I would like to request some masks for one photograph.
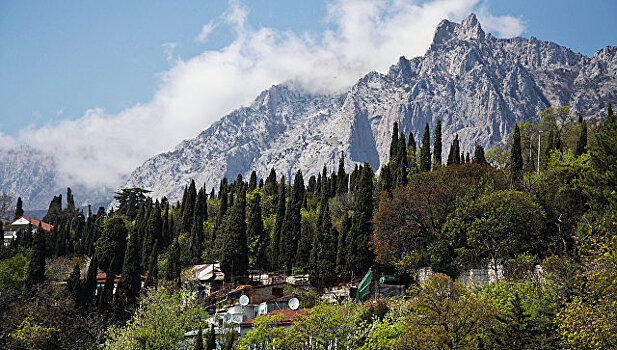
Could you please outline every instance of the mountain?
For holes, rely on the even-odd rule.
[[[53,197],[59,194],[65,195],[67,186],[71,186],[75,199],[76,205],[80,206],[93,205],[94,210],[99,206],[108,204],[113,189],[105,188],[96,189],[73,185],[67,180],[63,180],[58,174],[56,163],[53,155],[26,145],[0,150],[0,190],[12,196],[15,204],[18,196],[23,198],[23,207],[26,211],[40,215],[36,210],[47,209]]]
[[[341,152],[345,154],[348,170],[358,162],[368,162],[375,170],[387,160],[392,124],[397,120],[403,133],[413,132],[417,141],[421,139],[425,122],[429,123],[432,131],[437,118],[441,118],[445,151],[457,133],[464,151],[471,151],[476,143],[490,148],[502,141],[516,122],[524,120],[537,120],[539,112],[550,106],[567,105],[587,118],[602,116],[607,102],[617,100],[617,47],[607,47],[598,51],[590,58],[554,43],[528,38],[499,39],[483,31],[475,16],[471,14],[460,24],[444,20],[437,26],[432,44],[424,56],[410,59],[402,57],[385,74],[370,72],[344,93],[333,95],[310,94],[291,84],[276,85],[261,93],[252,104],[230,113],[192,139],[184,141],[173,150],[153,157],[133,171],[124,187],[140,187],[152,190],[154,196],[176,200],[181,197],[183,185],[192,179],[208,188],[216,186],[222,177],[235,178],[239,172],[245,176],[254,170],[264,178],[272,167],[289,178],[299,168],[307,178],[318,173],[325,164],[331,172]]]

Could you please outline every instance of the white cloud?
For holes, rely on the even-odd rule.
[[[174,61],[174,53],[176,46],[177,48],[177,43],[170,42],[168,43],[164,43],[161,45],[166,56],[166,59],[168,63],[170,63]]]
[[[293,33],[265,27],[253,28],[248,23],[249,9],[237,0],[231,0],[227,11],[219,18],[204,26],[196,39],[205,41],[214,27],[219,25],[230,26],[236,34],[234,40],[218,51],[206,51],[188,60],[174,59],[173,67],[161,75],[161,84],[152,101],[111,115],[100,109],[89,110],[78,120],[66,120],[56,125],[23,129],[19,135],[20,141],[54,152],[63,182],[89,186],[120,186],[128,174],[148,157],[170,149],[182,140],[193,137],[230,111],[251,101],[259,92],[273,84],[292,80],[311,91],[339,91],[351,85],[364,74],[373,70],[384,71],[402,55],[412,57],[424,54],[430,43],[437,24],[444,18],[459,21],[476,9],[491,28],[497,28],[502,35],[514,35],[523,30],[521,20],[507,16],[494,16],[477,0],[436,0],[422,3],[399,0],[336,0],[329,4],[327,21],[330,28],[322,33]],[[167,56],[172,58],[175,44],[163,44]]]
[[[215,25],[213,21],[211,21],[203,26],[200,32],[196,37],[195,40],[201,42],[206,42],[209,36],[215,27]]]

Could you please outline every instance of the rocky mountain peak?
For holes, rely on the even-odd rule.
[[[474,40],[485,40],[486,35],[477,19],[476,15],[472,13],[459,24],[446,20],[442,20],[439,24],[435,32],[431,47],[435,47],[451,42],[453,40],[465,41]]]

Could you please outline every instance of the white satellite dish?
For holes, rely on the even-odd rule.
[[[241,306],[245,306],[249,304],[249,297],[246,295],[242,295],[239,299],[239,301]]]
[[[300,303],[298,299],[294,297],[289,300],[288,305],[290,309],[294,310],[298,309]]]

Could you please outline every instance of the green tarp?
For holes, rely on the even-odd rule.
[[[370,293],[370,286],[373,279],[373,272],[371,267],[367,273],[360,283],[357,288],[356,297],[356,302],[360,301]]]

